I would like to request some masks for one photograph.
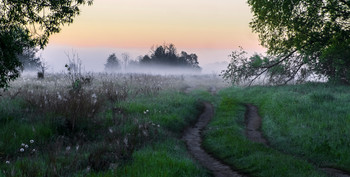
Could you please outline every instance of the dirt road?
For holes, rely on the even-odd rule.
[[[205,151],[201,146],[202,139],[201,138],[201,132],[207,125],[213,116],[214,112],[213,106],[209,103],[204,103],[205,108],[201,115],[199,117],[197,122],[194,126],[189,128],[185,130],[183,137],[183,139],[186,143],[188,149],[195,159],[197,159],[200,163],[202,165],[208,169],[217,177],[242,177],[244,176],[238,173],[239,172],[234,171],[228,166],[222,163],[218,160],[214,158]]]

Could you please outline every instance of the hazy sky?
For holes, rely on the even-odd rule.
[[[133,57],[146,54],[149,52],[152,45],[159,45],[165,43],[173,43],[179,51],[185,50],[189,53],[196,53],[199,57],[200,65],[204,66],[209,63],[224,61],[229,61],[228,55],[240,46],[249,51],[254,51],[261,52],[265,50],[259,44],[257,34],[253,34],[249,26],[252,16],[249,8],[245,0],[222,0],[218,1],[208,0],[101,0],[95,0],[93,6],[85,6],[81,8],[81,14],[75,18],[74,23],[68,26],[64,26],[61,32],[52,36],[48,45],[42,55],[50,65],[54,66],[59,65],[64,65],[67,61],[66,53],[73,50],[78,53],[83,62],[87,70],[95,69],[102,70],[108,55],[115,52],[119,56],[122,52],[127,52]]]

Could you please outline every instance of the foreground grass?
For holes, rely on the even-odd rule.
[[[316,168],[325,166],[334,167],[350,171],[350,139],[346,137],[349,133],[350,113],[349,107],[350,93],[346,87],[323,84],[308,84],[295,86],[273,87],[227,88],[214,97],[205,91],[195,91],[187,95],[179,90],[188,90],[181,78],[140,75],[122,75],[117,78],[104,76],[89,84],[73,88],[71,83],[62,84],[55,81],[61,77],[47,81],[29,80],[27,84],[18,84],[18,89],[10,90],[9,95],[0,98],[0,176],[206,176],[211,175],[193,160],[188,153],[184,144],[180,139],[184,128],[194,123],[202,108],[201,100],[209,101],[216,106],[215,117],[204,133],[204,147],[216,156],[237,169],[252,176],[325,176]],[[273,149],[247,140],[244,136],[244,103],[252,103],[259,107],[260,114],[263,118],[263,131]],[[177,82],[180,86],[173,86],[172,82]]]
[[[347,87],[341,86],[333,86],[326,84],[311,84],[291,86],[274,87],[229,88],[220,93],[221,103],[217,105],[218,108],[214,119],[210,124],[205,134],[204,146],[226,162],[245,172],[258,176],[298,176],[323,176],[311,165],[307,161],[311,162],[318,167],[332,167],[350,171],[350,139],[346,136],[350,133],[348,126],[350,123],[350,112],[349,108],[350,92]],[[262,131],[269,141],[271,146],[277,150],[272,150],[261,145],[249,142],[244,136],[244,103],[251,103],[259,107],[259,112],[263,119]]]
[[[35,87],[33,92],[41,92],[33,95],[24,94],[13,97],[3,97],[0,101],[0,120],[1,124],[0,135],[0,176],[160,176],[208,176],[207,171],[197,164],[189,155],[183,142],[179,140],[183,129],[194,121],[200,112],[201,107],[195,96],[187,95],[173,88],[154,88],[148,85],[132,85],[133,90],[131,91],[121,86],[109,84],[110,88],[103,87],[103,89],[87,87],[82,90],[65,91],[63,86],[62,90],[47,90],[45,86]],[[64,110],[71,106],[79,110],[67,110],[76,116],[67,115]],[[115,95],[107,95],[116,92],[112,89],[117,90],[125,89]],[[95,114],[79,114],[83,111],[89,111]],[[72,95],[82,102],[68,98]],[[45,107],[41,108],[43,101]],[[31,90],[33,86],[28,86]]]
[[[315,168],[304,160],[287,155],[284,154],[260,144],[251,142],[244,137],[244,116],[245,108],[237,102],[234,97],[230,97],[226,94],[219,105],[214,118],[207,128],[204,134],[204,139],[203,146],[210,152],[228,164],[232,166],[237,170],[255,176],[314,176],[322,176],[322,173],[317,172]]]
[[[117,169],[106,172],[96,173],[91,173],[87,176],[130,176],[134,177],[141,176],[151,177],[164,176],[191,176],[204,177],[209,176],[207,171],[194,164],[192,160],[188,157],[186,149],[182,142],[176,139],[171,138],[162,142],[154,143],[137,151],[133,155],[133,160]]]

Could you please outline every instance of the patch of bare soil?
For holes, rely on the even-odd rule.
[[[205,108],[203,112],[199,117],[197,123],[192,127],[186,129],[183,136],[183,139],[186,143],[188,149],[195,159],[197,159],[200,163],[202,165],[208,169],[217,177],[242,177],[244,176],[238,173],[239,172],[234,171],[228,166],[222,163],[218,160],[217,160],[207,153],[201,146],[202,141],[201,136],[201,132],[207,125],[213,116],[214,112],[214,110],[213,106],[209,103],[204,103]]]
[[[246,128],[245,133],[247,138],[252,141],[254,142],[261,143],[267,146],[269,146],[268,142],[263,136],[261,129],[262,120],[258,113],[258,109],[256,106],[249,104],[246,105],[245,120]],[[342,170],[326,167],[322,168],[319,169],[323,171],[326,173],[330,176],[337,177],[350,177],[350,175],[348,172],[340,171]]]
[[[247,109],[245,113],[245,121],[246,127],[245,131],[246,137],[250,140],[254,142],[265,144],[266,146],[268,145],[268,141],[264,138],[262,133],[260,129],[261,128],[262,120],[260,116],[258,115],[258,111],[257,107],[249,104],[247,104],[246,107]]]

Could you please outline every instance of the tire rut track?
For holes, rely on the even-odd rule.
[[[224,164],[219,161],[206,152],[201,146],[202,140],[201,136],[201,132],[207,125],[210,121],[214,114],[214,110],[213,106],[209,103],[204,103],[205,108],[201,115],[199,117],[196,124],[192,127],[187,128],[184,132],[183,138],[182,138],[186,143],[188,151],[192,154],[195,159],[199,161],[199,163],[208,169],[217,177],[243,177],[245,176],[238,173],[240,172],[233,171],[230,166]]]
[[[272,148],[269,144],[267,140],[263,135],[261,131],[262,119],[259,115],[258,112],[258,108],[255,106],[250,104],[246,104],[245,121],[246,128],[245,130],[245,134],[248,139],[254,142],[261,143],[265,145],[270,148]],[[321,167],[320,170],[325,172],[326,173],[331,176],[338,177],[350,177],[349,173],[338,169],[327,167]]]

